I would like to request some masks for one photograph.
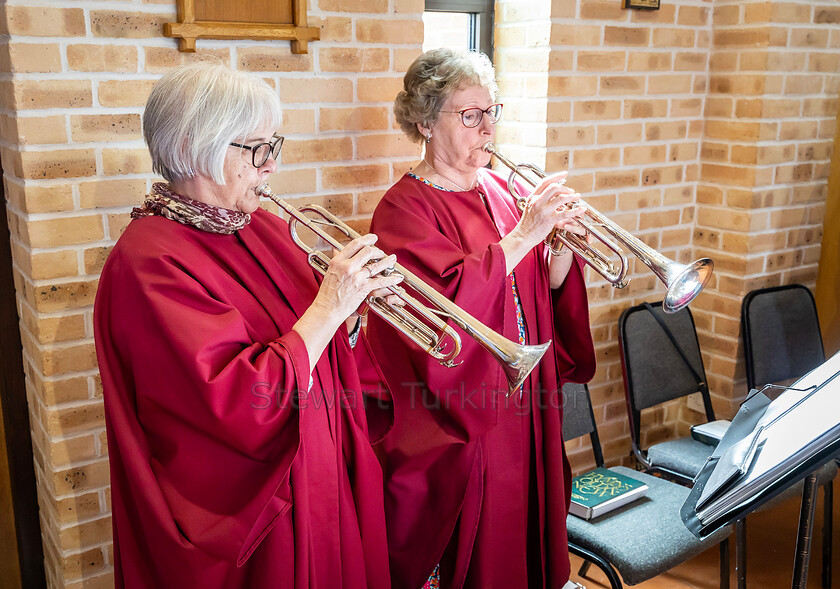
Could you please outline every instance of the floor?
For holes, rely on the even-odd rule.
[[[794,498],[770,509],[752,514],[747,521],[747,589],[786,589],[791,587],[799,512],[799,500]],[[641,589],[719,589],[719,549],[716,547],[649,581],[632,587]],[[815,532],[812,544],[807,589],[819,589],[822,556],[823,493],[820,489],[816,509]],[[833,587],[840,587],[840,478],[834,478],[833,522]],[[603,573],[594,566],[590,567],[587,578],[581,578],[576,574],[582,560],[572,555],[572,580],[579,582],[588,589],[600,589],[609,586]],[[730,543],[730,588],[735,589],[734,535]]]

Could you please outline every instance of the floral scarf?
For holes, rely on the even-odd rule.
[[[203,231],[221,234],[231,234],[241,229],[250,222],[250,214],[215,206],[194,200],[172,192],[165,183],[154,183],[150,194],[148,194],[142,206],[133,209],[131,215],[132,219],[153,215],[159,215],[186,225],[191,225]]]

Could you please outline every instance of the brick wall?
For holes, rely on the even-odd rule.
[[[5,45],[0,45],[0,145],[12,242],[49,587],[95,588],[112,586],[108,475],[101,393],[93,348],[91,312],[98,274],[109,251],[153,179],[140,134],[140,113],[150,88],[164,71],[189,59],[219,59],[237,68],[257,72],[277,88],[285,105],[284,126],[287,141],[273,189],[298,201],[323,203],[363,231],[382,192],[417,159],[418,147],[407,142],[394,124],[391,105],[406,67],[421,52],[423,0],[310,0],[310,23],[321,28],[321,40],[310,44],[310,54],[292,55],[287,42],[199,41],[197,55],[178,54],[175,41],[160,37],[161,23],[174,20],[174,0],[12,0],[4,5]],[[718,262],[714,281],[693,305],[716,406],[726,417],[744,392],[737,324],[739,297],[755,286],[799,280],[813,286],[817,265],[826,180],[837,111],[840,9],[825,1],[664,0],[659,12],[621,11],[620,0],[497,0],[496,60],[505,110],[497,141],[515,159],[571,172],[570,183],[597,208],[670,257],[685,262],[706,254]],[[660,299],[665,289],[638,263],[629,287],[619,292],[591,273],[590,301],[599,365],[592,387],[600,430],[609,462],[628,461],[629,445],[616,339],[616,321],[622,309],[639,301]],[[696,416],[681,403],[648,413],[650,440],[671,436]],[[571,448],[576,470],[592,460],[582,448]]]
[[[701,344],[708,354],[711,386],[721,402],[742,400],[746,392],[737,320],[741,298],[752,289],[798,282],[814,288],[818,269],[830,163],[836,129],[840,83],[840,9],[835,2],[738,2],[716,1],[713,17],[713,51],[711,55],[705,138],[701,149],[702,167],[697,190],[697,221],[694,240],[698,250],[718,261],[717,281],[707,297],[697,303],[697,314],[703,320]]]
[[[664,2],[658,11],[623,10],[618,2],[603,0],[583,0],[573,3],[555,2],[550,35],[551,55],[548,94],[553,116],[549,118],[547,146],[552,169],[570,169],[569,184],[585,195],[589,203],[640,239],[672,259],[685,263],[693,260],[692,234],[695,218],[695,188],[698,176],[711,34],[710,19],[711,3],[699,0]],[[630,461],[629,433],[617,341],[617,320],[622,310],[641,301],[661,300],[666,289],[640,261],[631,256],[630,285],[618,290],[589,270],[591,324],[596,343],[598,370],[590,388],[605,455],[610,463]],[[674,403],[644,412],[642,428],[645,445],[674,434],[685,404]],[[586,443],[581,451],[570,451],[574,469],[590,467],[593,459]]]
[[[130,208],[140,203],[153,178],[141,134],[141,113],[150,88],[163,73],[178,64],[194,59],[217,59],[239,69],[257,72],[278,89],[285,107],[283,131],[287,137],[280,170],[271,182],[276,193],[294,195],[297,202],[322,202],[364,230],[375,202],[418,152],[394,125],[391,105],[407,65],[421,52],[423,0],[310,0],[310,24],[321,28],[321,41],[310,43],[308,55],[292,55],[288,42],[199,41],[196,55],[179,54],[175,40],[161,37],[162,23],[175,21],[174,0],[72,1],[16,1],[6,3],[2,24],[9,36],[0,50],[3,110],[0,114],[0,142],[13,251],[48,581],[51,588],[113,587],[109,485],[102,398],[93,344],[92,307],[99,272],[112,245],[128,222]]]
[[[553,1],[546,70],[542,37],[497,27],[502,54],[526,76],[545,71],[540,80],[531,80],[532,91],[505,85],[516,96],[533,96],[545,88],[546,138],[519,136],[515,130],[502,133],[512,151],[528,152],[530,145],[541,147],[531,158],[553,170],[570,169],[569,182],[597,209],[670,258],[685,263],[705,255],[716,261],[715,278],[692,305],[715,408],[722,417],[729,417],[746,394],[739,330],[740,300],[749,290],[765,285],[802,282],[813,288],[817,272],[829,166],[838,108],[839,10],[834,2],[714,0],[663,1],[659,11],[624,10],[614,0]],[[617,340],[617,319],[623,309],[643,301],[661,300],[665,289],[641,263],[635,262],[629,287],[617,291],[590,270],[590,310],[598,357],[598,371],[590,386],[607,462],[629,462],[630,445]],[[681,402],[645,412],[642,427],[645,445],[682,433],[702,416]],[[569,449],[575,471],[592,465],[587,447]],[[526,44],[532,64],[512,59],[526,52]]]

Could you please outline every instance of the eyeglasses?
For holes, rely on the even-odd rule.
[[[486,109],[481,109],[476,107],[465,109],[458,111],[441,111],[460,115],[462,124],[469,129],[477,126],[481,123],[484,115],[487,115],[491,123],[495,124],[500,120],[502,112],[503,104],[500,103],[492,105]]]
[[[260,143],[254,146],[248,146],[232,142],[228,145],[250,150],[252,154],[252,163],[255,168],[261,168],[268,160],[269,156],[276,159],[280,153],[285,138],[282,136],[274,136],[275,140],[271,142]]]

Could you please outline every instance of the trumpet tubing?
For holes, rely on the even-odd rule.
[[[560,242],[577,254],[589,265],[615,287],[622,288],[628,284],[627,274],[629,266],[624,250],[629,251],[644,263],[668,288],[663,303],[663,309],[669,313],[673,313],[688,305],[703,289],[713,273],[714,261],[708,258],[702,258],[686,265],[674,261],[649,246],[586,203],[581,201],[574,206],[585,208],[585,217],[574,220],[618,258],[615,262],[587,242],[586,237],[554,228],[544,242],[554,255],[559,254]],[[515,182],[517,176],[532,187],[536,187],[542,179],[547,176],[546,172],[531,164],[517,164],[498,152],[494,144],[488,142],[483,148],[511,170],[507,184],[508,190],[515,199],[520,210],[524,210],[527,198],[518,192]],[[607,237],[595,227],[600,227],[612,237]],[[537,176],[536,180],[525,172]]]
[[[371,310],[389,324],[400,331],[443,365],[449,367],[457,365],[455,359],[461,351],[461,337],[446,321],[451,322],[477,341],[502,367],[508,383],[508,396],[517,389],[537,365],[551,343],[535,345],[521,345],[504,337],[477,320],[398,263],[389,273],[396,272],[403,276],[403,283],[431,304],[426,306],[400,286],[389,287],[390,291],[405,302],[405,308],[386,303],[384,298],[371,296],[366,300]],[[267,184],[257,188],[257,193],[270,199],[289,215],[290,232],[295,243],[307,254],[310,265],[324,275],[331,261],[327,255],[305,244],[297,232],[298,225],[302,224],[336,250],[343,250],[343,244],[328,233],[327,229],[336,230],[351,240],[362,236],[324,208],[316,205],[307,205],[299,209],[273,194]],[[305,213],[313,213],[317,217],[311,217]],[[408,308],[418,315],[413,315]]]

